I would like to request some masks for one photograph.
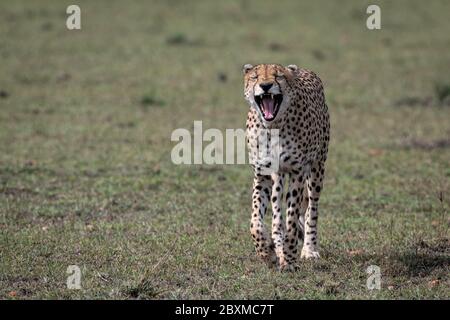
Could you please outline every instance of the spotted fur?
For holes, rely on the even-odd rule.
[[[247,142],[250,156],[256,156],[259,149],[258,138],[262,129],[279,129],[279,167],[268,175],[263,169],[268,166],[257,162],[252,164],[254,175],[252,205],[251,231],[257,254],[271,265],[277,266],[282,270],[295,270],[298,254],[298,246],[303,239],[301,258],[319,258],[317,229],[319,200],[322,189],[330,135],[330,124],[328,110],[325,100],[322,82],[315,73],[292,65],[285,67],[274,64],[263,64],[255,66],[244,65],[244,95],[250,106],[247,119]],[[273,119],[266,119],[255,95],[262,93],[270,95],[282,94],[282,101]],[[270,204],[273,212],[271,236],[266,230],[263,219]],[[284,222],[282,211],[282,204],[286,204],[286,217]]]

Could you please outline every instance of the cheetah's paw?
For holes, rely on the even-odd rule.
[[[284,272],[292,272],[297,271],[299,267],[298,266],[295,262],[289,262],[289,263],[284,260],[284,261],[281,262],[279,266],[279,271]]]
[[[320,257],[319,252],[314,250],[312,250],[308,248],[303,248],[301,252],[301,259],[319,259]]]

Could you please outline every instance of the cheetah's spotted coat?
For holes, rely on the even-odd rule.
[[[268,176],[261,163],[252,163],[254,174],[251,226],[251,232],[258,255],[272,265],[277,265],[282,270],[291,270],[295,269],[298,252],[299,239],[304,241],[301,253],[302,258],[319,258],[317,233],[318,205],[324,177],[324,165],[327,157],[330,127],[328,109],[325,101],[322,83],[318,76],[309,70],[301,69],[294,65],[285,67],[274,64],[263,64],[255,66],[244,65],[245,97],[250,106],[247,119],[247,142],[250,155],[255,155],[258,151],[258,137],[262,129],[279,129],[279,167]],[[262,221],[271,201],[273,213],[271,237],[266,230]],[[288,181],[286,196],[286,221],[284,224],[282,212],[284,180]]]

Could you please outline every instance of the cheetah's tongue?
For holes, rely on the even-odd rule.
[[[265,119],[272,119],[274,116],[274,99],[269,96],[267,97],[263,97],[262,100],[262,105]]]

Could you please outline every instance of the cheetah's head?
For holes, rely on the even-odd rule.
[[[250,106],[256,109],[263,122],[267,124],[272,122],[279,117],[286,110],[290,103],[290,96],[288,93],[290,89],[292,80],[296,75],[298,71],[297,65],[290,65],[286,67],[276,64],[261,64],[254,66],[247,64],[243,66],[244,78],[244,95]]]

